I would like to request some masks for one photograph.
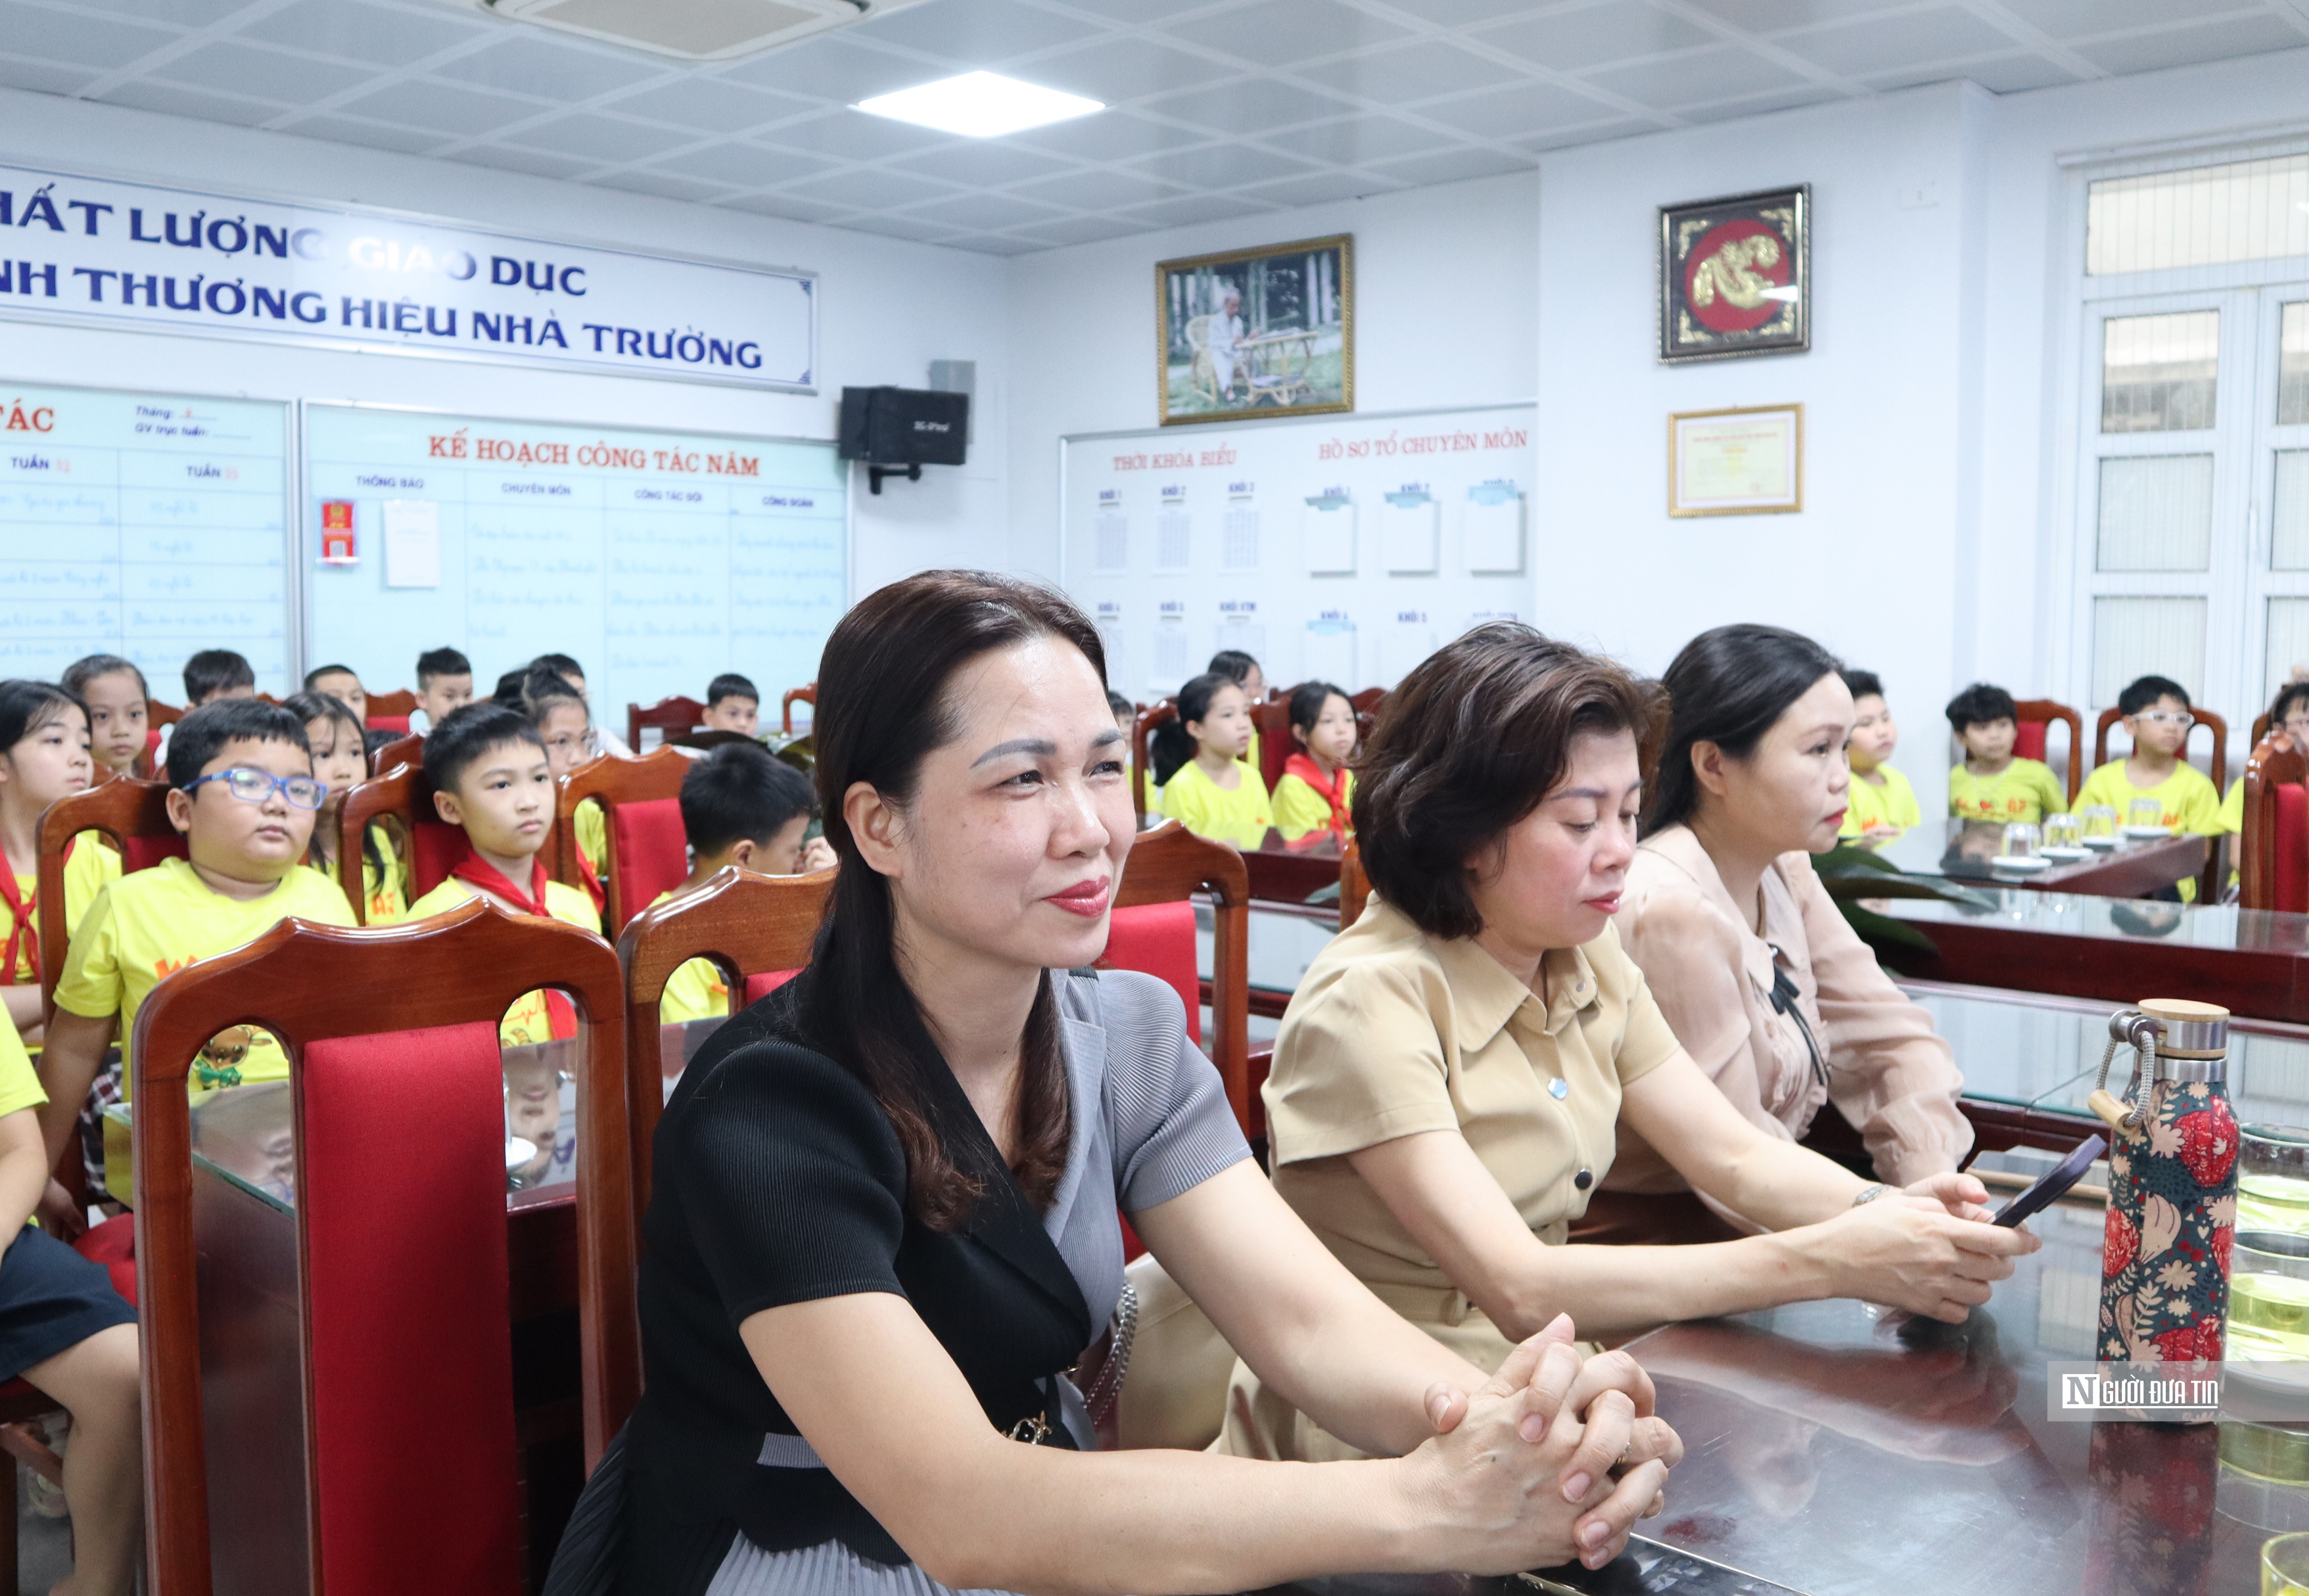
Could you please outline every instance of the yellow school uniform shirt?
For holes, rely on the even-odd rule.
[[[1257,769],[1236,762],[1240,782],[1232,792],[1219,788],[1195,761],[1190,759],[1175,772],[1162,790],[1162,813],[1180,822],[1195,833],[1250,850],[1258,846],[1274,823],[1268,795]]]
[[[2243,827],[2243,808],[2244,794],[2244,780],[2240,776],[2231,785],[2218,812],[2219,830],[2229,834],[2241,834]]]
[[[1950,815],[1967,820],[2001,823],[2039,822],[2045,815],[2063,813],[2067,808],[2065,789],[2045,763],[2016,756],[2002,772],[1993,777],[1976,776],[1961,763],[1952,769],[1949,777]]]
[[[371,858],[365,849],[362,866],[363,888],[366,902],[366,924],[373,926],[391,923],[403,918],[408,911],[406,867],[394,848],[390,833],[382,824],[372,824],[368,834],[378,858]],[[307,860],[307,867],[334,884],[339,880],[333,872]]]
[[[1270,801],[1275,826],[1287,841],[1295,841],[1311,832],[1327,830],[1332,824],[1331,803],[1299,775],[1287,772],[1277,782]],[[1342,801],[1352,802],[1353,779],[1352,772],[1340,773]]]
[[[127,1100],[134,1079],[130,1047],[137,1011],[160,979],[178,969],[247,944],[284,919],[295,917],[326,925],[350,927],[355,922],[350,905],[335,884],[308,869],[291,868],[270,893],[243,902],[212,890],[186,858],[170,858],[150,868],[125,875],[104,888],[73,936],[71,951],[55,992],[57,1007],[87,1019],[119,1015],[124,1074],[121,1097]],[[245,1057],[205,1057],[195,1064],[190,1084],[201,1089],[286,1079],[288,1062],[276,1037],[252,1027]]]
[[[719,970],[712,962],[700,958],[688,961],[670,977],[660,1002],[660,1023],[686,1023],[700,1020],[726,1017],[730,1012],[729,989]],[[675,895],[670,889],[653,900],[651,908],[666,902]]]
[[[121,877],[121,858],[99,833],[80,833],[74,840],[64,872],[67,936],[77,929],[104,887]],[[7,984],[29,984],[36,979],[33,959],[42,910],[34,907],[28,936],[19,951],[15,967],[6,977]],[[29,900],[38,893],[37,868],[31,872],[16,873],[19,897]],[[4,915],[0,915],[0,930],[4,930]]]
[[[2078,809],[2102,804],[2114,809],[2119,827],[2132,824],[2131,805],[2137,798],[2155,799],[2160,804],[2160,824],[2172,832],[2215,836],[2222,830],[2220,797],[2208,776],[2183,763],[2164,781],[2150,789],[2135,788],[2126,777],[2126,760],[2117,758],[2094,771],[2080,789]],[[2194,902],[2197,884],[2192,877],[2176,883],[2182,902]]]
[[[0,1118],[8,1114],[41,1106],[48,1100],[22,1040],[14,1026],[0,1020]]]
[[[1857,838],[1871,825],[1892,825],[1906,831],[1921,824],[1920,808],[1908,779],[1887,763],[1875,767],[1887,780],[1880,788],[1855,772],[1851,778],[1848,798],[1848,807],[1839,835]]]
[[[572,819],[579,852],[597,880],[605,881],[606,840],[606,817],[602,806],[595,800],[586,799],[580,804]]]
[[[522,1046],[551,1040],[550,1022],[544,990],[535,990],[523,994],[507,1012],[500,1026],[502,1046]],[[548,880],[544,891],[544,904],[552,918],[599,935],[601,922],[589,895],[582,888]],[[407,918],[413,922],[441,913],[480,894],[464,882],[453,877],[445,880],[410,906]]]

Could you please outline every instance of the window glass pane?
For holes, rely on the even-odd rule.
[[[2104,324],[2102,431],[2106,433],[2202,429],[2214,425],[2219,312],[2211,310],[2108,318]]]
[[[2274,700],[2277,691],[2289,680],[2296,665],[2309,665],[2309,598],[2272,598],[2267,601],[2267,633],[2265,681],[2260,706],[2264,708]]]
[[[2309,570],[2309,451],[2292,450],[2277,452],[2271,524],[2271,569],[2280,571]]]
[[[2124,686],[2143,674],[2161,674],[2179,682],[2196,697],[2202,684],[2207,603],[2202,598],[2100,597],[2094,600],[2091,704],[2103,706],[2114,704]]]
[[[2282,425],[2309,424],[2309,302],[2295,302],[2284,306],[2281,324],[2279,407],[2278,421]]]
[[[2103,459],[2100,469],[2097,569],[2105,572],[2206,571],[2210,565],[2214,456],[2207,453],[2164,456]]]
[[[2309,155],[2297,155],[2105,179],[2088,185],[2087,272],[2090,275],[2175,269],[2309,254]]]

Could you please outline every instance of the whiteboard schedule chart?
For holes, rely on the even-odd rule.
[[[774,689],[813,679],[825,639],[847,603],[847,473],[827,444],[496,420],[361,407],[311,404],[305,410],[307,526],[318,529],[322,502],[350,502],[357,539],[380,543],[384,558],[350,566],[321,564],[317,544],[306,551],[309,648],[314,657],[343,660],[373,683],[411,682],[418,651],[449,642],[471,654],[482,684],[545,651],[572,653],[585,668],[597,720],[677,692],[697,696],[715,674],[736,669]]]
[[[1535,477],[1532,405],[1512,404],[1405,413],[1281,418],[1197,429],[1194,436],[1161,429],[1068,437],[1061,444],[1060,583],[1100,623],[1118,662],[1109,678],[1137,699],[1175,694],[1218,650],[1239,649],[1259,659],[1267,682],[1280,689],[1317,678],[1347,688],[1391,687],[1438,646],[1464,632],[1471,617],[1536,611],[1525,496]]]
[[[137,663],[162,697],[175,699],[185,659],[202,648],[231,647],[250,660],[260,689],[281,694],[290,686],[286,486],[290,415],[287,405],[83,388],[10,386],[0,393],[0,676],[55,679],[67,664],[91,652],[114,651]]]

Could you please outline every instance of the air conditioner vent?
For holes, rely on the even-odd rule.
[[[746,56],[914,4],[924,0],[449,0],[453,3],[543,27],[688,60],[721,61]]]

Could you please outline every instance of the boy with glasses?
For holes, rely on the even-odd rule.
[[[2080,811],[2099,804],[2114,809],[2119,825],[2137,824],[2132,805],[2141,799],[2158,804],[2158,823],[2169,832],[2216,835],[2220,832],[2220,796],[2209,778],[2187,763],[2183,755],[2194,718],[2187,691],[2171,679],[2151,675],[2140,677],[2123,688],[2117,703],[2132,746],[2127,755],[2100,766],[2084,781],[2076,807]],[[2188,879],[2178,884],[2181,901],[2192,901],[2196,883]]]
[[[166,974],[244,945],[290,915],[327,925],[353,926],[350,906],[335,883],[300,867],[326,789],[314,778],[305,728],[291,710],[252,699],[224,699],[194,711],[174,728],[167,809],[171,823],[186,839],[188,856],[122,876],[100,893],[73,936],[39,1070],[48,1098],[39,1115],[51,1164],[63,1149],[108,1047],[118,1038],[125,1073],[135,1014],[144,999]],[[195,1091],[287,1078],[287,1059],[276,1038],[255,1027],[234,1027],[205,1048],[190,1079]]]

